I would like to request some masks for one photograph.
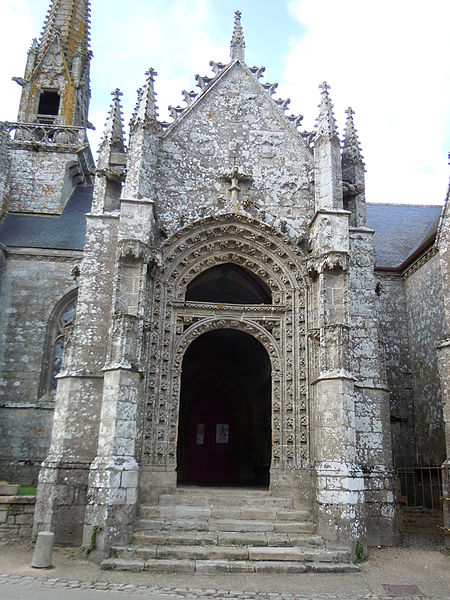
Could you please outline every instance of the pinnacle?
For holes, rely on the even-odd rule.
[[[99,151],[101,153],[106,149],[108,152],[125,153],[123,122],[120,99],[123,94],[117,87],[112,93],[113,98],[107,120],[105,125],[105,129]]]
[[[360,163],[364,164],[360,146],[360,142],[354,123],[353,117],[354,113],[353,109],[349,107],[346,112],[347,116],[346,129],[343,150],[343,157],[355,163]]]
[[[320,110],[319,116],[317,120],[317,129],[316,138],[323,137],[331,138],[337,135],[337,128],[333,110],[333,106],[329,94],[330,87],[325,80],[319,87],[321,90],[321,102],[319,106]]]
[[[241,14],[240,10],[235,12],[235,17],[233,34],[230,46],[230,54],[231,60],[240,60],[241,62],[245,62],[245,44],[241,22]]]
[[[135,110],[132,117],[130,125],[133,126],[138,122],[146,122],[150,120],[156,120],[157,116],[156,98],[156,94],[154,90],[154,77],[157,76],[157,72],[151,67],[146,73],[147,80],[143,88],[138,91],[138,98]]]

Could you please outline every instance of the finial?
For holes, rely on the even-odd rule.
[[[117,88],[111,92],[113,98],[105,126],[102,141],[99,150],[100,155],[104,154],[109,156],[110,152],[123,153],[125,152],[123,120],[120,99],[124,94]]]
[[[353,118],[354,112],[350,106],[346,111],[347,116],[345,136],[343,150],[343,159],[347,159],[355,164],[360,164],[364,165],[363,158],[361,151],[360,143],[356,128],[355,127]]]
[[[241,62],[245,62],[245,44],[241,22],[241,14],[240,10],[235,12],[235,17],[233,34],[230,46],[230,54],[231,60],[240,60]]]
[[[333,106],[328,91],[330,87],[325,80],[319,85],[319,89],[321,89],[321,102],[319,106],[320,110],[319,116],[317,120],[317,128],[316,139],[322,136],[330,138],[337,135],[337,130],[336,123],[333,111]]]

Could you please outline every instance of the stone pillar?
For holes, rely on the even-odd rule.
[[[366,228],[350,229],[351,246],[349,267],[351,322],[351,370],[355,380],[355,420],[357,453],[355,460],[364,474],[364,507],[365,537],[369,545],[391,545],[399,542],[398,528],[394,494],[394,479],[392,460],[389,393],[385,379],[384,355],[380,346],[375,297],[376,278],[374,274],[373,231]]]
[[[450,188],[449,186],[436,242],[439,252],[443,294],[444,298],[445,332],[442,340],[437,346],[437,357],[440,380],[441,385],[446,446],[446,459],[442,466],[443,497],[444,527],[446,531],[445,540],[446,548],[450,549],[450,433]]]
[[[83,539],[85,544],[89,543],[93,530],[97,531],[96,552],[105,556],[113,543],[129,543],[138,505],[139,464],[141,451],[144,392],[142,365],[145,357],[144,338],[145,307],[150,285],[150,273],[153,256],[150,246],[154,236],[155,220],[152,196],[154,188],[154,171],[159,143],[160,128],[156,122],[153,82],[154,70],[149,70],[147,81],[132,119],[130,143],[127,160],[127,175],[120,200],[120,217],[118,249],[114,279],[113,317],[109,340],[107,360],[103,370],[104,376],[103,397],[99,431],[97,455],[90,468],[89,483],[89,502],[86,513]],[[113,104],[110,123],[116,122],[116,129],[119,133],[118,93],[114,93],[116,109]],[[109,168],[114,153],[109,153]]]
[[[319,300],[319,348],[318,375],[312,382],[311,428],[313,453],[317,485],[317,514],[318,532],[330,541],[342,543],[350,546],[351,540],[361,535],[362,525],[360,517],[360,506],[363,499],[363,481],[362,474],[356,463],[355,411],[354,402],[354,380],[348,369],[349,357],[349,331],[346,301],[348,290],[346,267],[333,262],[323,264],[316,280]]]
[[[308,260],[308,269],[311,276],[311,290],[315,300],[311,304],[310,322],[313,326],[310,336],[315,342],[315,370],[311,381],[312,395],[311,415],[312,453],[316,474],[317,496],[317,520],[318,530],[327,540],[352,547],[353,541],[364,534],[364,526],[361,516],[361,508],[364,497],[364,479],[356,461],[356,444],[354,390],[354,379],[350,369],[349,326],[349,212],[343,210],[342,175],[339,138],[328,92],[329,86],[324,82],[321,87],[322,96],[314,149],[315,177],[315,214],[310,225],[310,256]]]
[[[117,241],[118,217],[111,215],[88,215],[84,258],[81,265],[80,282],[75,323],[71,339],[66,342],[64,365],[59,375],[51,444],[49,454],[42,465],[39,478],[34,525],[34,531],[49,530],[55,532],[55,543],[75,545],[81,542],[85,512],[89,467],[96,455],[103,383],[103,371],[108,337],[109,319],[111,303],[114,257]]]
[[[445,535],[444,540],[446,548],[450,550],[450,337],[441,341],[437,347],[437,355],[442,394],[443,408],[443,413],[446,442],[446,459],[442,466],[442,481],[443,511]]]
[[[86,513],[84,532],[84,543],[88,544],[95,526],[103,528],[97,539],[96,550],[105,555],[113,543],[129,543],[138,505],[139,462],[141,451],[143,400],[143,377],[142,366],[145,353],[144,342],[144,300],[148,293],[148,265],[151,260],[149,247],[141,241],[122,240],[119,244],[119,256],[117,268],[113,323],[111,327],[107,361],[103,370],[105,374],[97,456],[91,466],[89,480],[89,502]],[[124,218],[126,224],[120,233],[128,230],[128,220]],[[137,208],[138,213],[143,213]]]

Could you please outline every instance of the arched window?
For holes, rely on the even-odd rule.
[[[52,312],[48,323],[46,340],[44,352],[39,393],[39,398],[45,396],[49,396],[56,391],[57,381],[56,377],[62,368],[62,359],[67,336],[74,322],[76,310],[77,294],[78,290],[76,289],[70,292],[60,300]]]
[[[210,268],[199,275],[191,281],[187,288],[185,299],[189,301],[218,302],[241,304],[272,304],[272,298],[270,288],[258,277],[246,269],[235,264],[229,263],[225,263]]]

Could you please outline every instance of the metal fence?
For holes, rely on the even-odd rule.
[[[406,534],[446,535],[448,533],[444,527],[443,512],[444,502],[448,502],[447,498],[443,499],[442,484],[443,471],[441,466],[396,467],[397,503],[400,532]]]

